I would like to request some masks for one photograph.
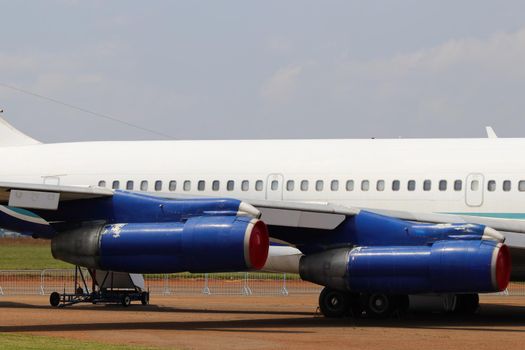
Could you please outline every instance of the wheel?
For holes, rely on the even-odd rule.
[[[366,314],[371,317],[378,318],[385,318],[390,316],[398,307],[398,301],[396,297],[391,295],[380,293],[376,293],[372,294],[364,295],[362,300],[365,307]]]
[[[121,300],[121,304],[125,307],[127,307],[131,305],[131,299],[129,295],[125,295],[123,296],[122,296]]]
[[[479,294],[457,294],[456,297],[456,303],[454,313],[464,315],[471,315],[475,313],[479,307]]]
[[[50,294],[50,305],[54,307],[58,307],[60,303],[60,299],[61,299],[60,295],[58,292],[54,292]]]
[[[325,317],[332,318],[339,318],[345,316],[349,311],[349,294],[344,292],[325,287],[322,291],[319,297],[319,305],[321,312]]]
[[[148,305],[149,303],[150,297],[149,292],[143,292],[141,295],[141,301],[142,305]]]
[[[85,293],[84,292],[83,288],[79,286],[79,287],[76,288],[76,293],[77,295],[81,295]]]

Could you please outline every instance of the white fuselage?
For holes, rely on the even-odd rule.
[[[385,140],[370,139],[366,140],[264,140],[242,141],[155,141],[46,144],[0,148],[2,163],[0,170],[0,181],[69,185],[114,186],[121,189],[176,194],[230,197],[241,199],[259,199],[334,203],[356,207],[415,211],[420,212],[481,213],[505,217],[525,218],[525,181],[525,161],[519,152],[525,148],[525,139],[399,139]]]

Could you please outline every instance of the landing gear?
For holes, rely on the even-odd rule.
[[[362,300],[365,307],[366,314],[371,317],[378,318],[385,318],[390,316],[396,308],[397,304],[397,301],[395,297],[387,294],[375,293],[376,294],[363,295]]]
[[[325,317],[332,318],[339,318],[345,316],[349,311],[350,302],[348,294],[344,292],[325,287],[322,291],[319,297],[319,307],[321,312]]]
[[[453,312],[453,313],[461,315],[472,315],[478,310],[479,306],[479,294],[459,294],[455,296],[456,300],[455,306]]]
[[[395,313],[403,314],[408,310],[409,300],[407,295],[394,295],[381,293],[367,294],[361,294],[345,292],[325,287],[321,293],[319,299],[319,305],[321,313],[326,317],[333,318],[338,318],[351,315],[356,318],[362,317],[364,313],[367,317],[379,318],[385,318],[390,316]]]

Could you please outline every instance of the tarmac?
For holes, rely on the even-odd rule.
[[[179,349],[346,349],[477,349],[523,349],[525,341],[525,297],[495,296],[485,296],[481,298],[481,307],[477,314],[469,317],[458,317],[441,313],[411,313],[403,317],[384,320],[364,319],[327,319],[317,314],[317,295],[297,295],[270,297],[240,296],[172,296],[152,297],[152,305],[145,306],[135,304],[127,308],[117,305],[98,305],[84,304],[58,310],[49,306],[47,296],[0,297],[0,332],[19,333],[98,341],[103,343],[151,346]]]

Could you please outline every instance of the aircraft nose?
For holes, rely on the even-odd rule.
[[[496,230],[492,228],[487,226],[486,228],[485,226],[484,232],[482,238],[484,240],[493,240],[497,241],[501,243],[504,243],[506,238],[503,234]]]

